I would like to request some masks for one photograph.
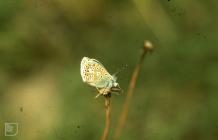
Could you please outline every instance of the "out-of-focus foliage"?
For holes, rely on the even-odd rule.
[[[37,140],[93,140],[100,139],[104,126],[104,98],[93,99],[97,92],[82,82],[80,74],[80,62],[83,56],[95,58],[104,64],[108,71],[112,73],[127,64],[128,68],[118,74],[118,81],[125,92],[120,96],[112,96],[112,123],[110,139],[112,139],[121,109],[125,98],[129,80],[134,67],[140,55],[144,40],[150,40],[156,48],[153,54],[148,56],[143,66],[130,109],[130,113],[121,138],[123,140],[214,140],[218,139],[218,47],[218,17],[218,3],[214,0],[207,1],[201,0],[122,0],[118,1],[86,0],[2,0],[0,4],[0,139]],[[4,122],[19,122],[19,134],[13,138],[4,136]]]

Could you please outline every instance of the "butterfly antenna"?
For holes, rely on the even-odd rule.
[[[114,73],[113,76],[115,76],[119,73],[124,70],[129,66],[127,64],[123,66]]]

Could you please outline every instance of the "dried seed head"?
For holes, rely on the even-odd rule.
[[[144,45],[144,49],[149,52],[152,52],[154,48],[152,43],[150,41],[146,40],[145,39]]]

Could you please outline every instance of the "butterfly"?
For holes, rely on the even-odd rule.
[[[96,99],[99,95],[103,95],[105,96],[110,94],[111,93],[120,93],[121,91],[121,89],[119,85],[116,81],[117,79],[115,75],[110,75],[108,71],[105,68],[98,60],[89,58],[87,57],[83,57],[80,68],[81,76],[83,81],[91,86],[95,87],[98,90],[99,94],[95,97]]]

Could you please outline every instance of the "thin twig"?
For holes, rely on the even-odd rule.
[[[143,52],[138,63],[135,68],[132,75],[128,90],[126,99],[124,103],[123,107],[118,123],[115,133],[115,140],[118,140],[120,138],[122,130],[126,121],[129,109],[129,108],[131,101],[134,89],[135,89],[135,87],[138,76],[140,70],[144,59],[146,54],[149,52],[151,52],[153,50],[153,46],[152,45],[149,41],[145,41],[144,46]]]
[[[110,127],[111,115],[110,117],[111,113],[111,109],[110,102],[111,93],[109,93],[103,97],[105,97],[105,104],[106,118],[105,128],[102,136],[101,140],[107,140],[108,138]]]

